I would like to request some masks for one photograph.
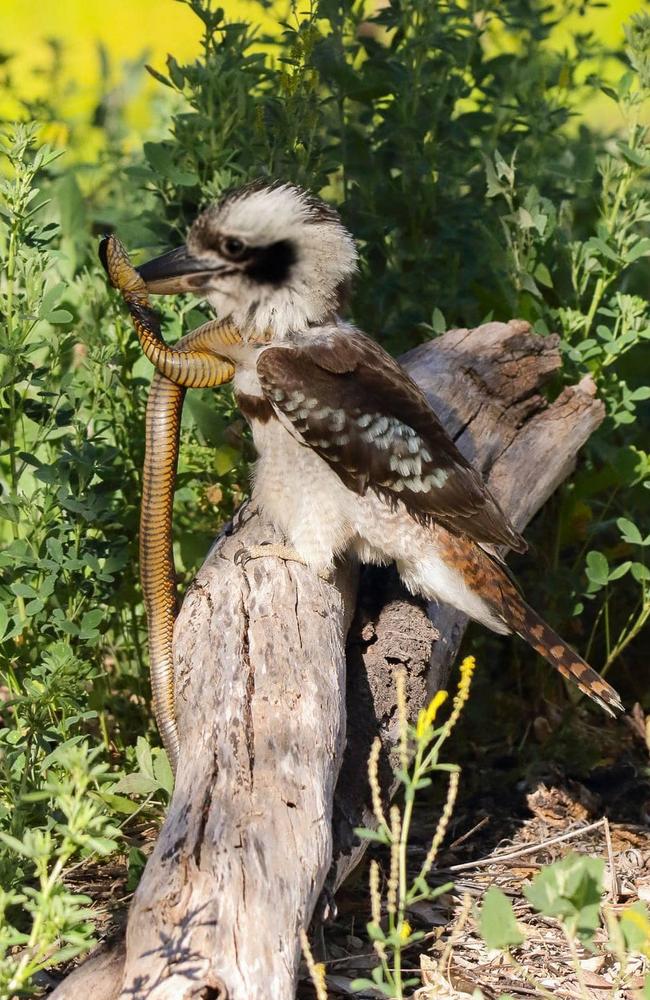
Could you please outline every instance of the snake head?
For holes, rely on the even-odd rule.
[[[119,290],[128,302],[137,300],[140,304],[146,304],[148,299],[147,292],[147,285],[136,269],[132,266],[127,252],[120,240],[113,234],[105,236],[101,241],[98,250],[99,258],[106,272],[113,287]]]

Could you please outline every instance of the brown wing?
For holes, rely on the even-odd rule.
[[[258,360],[257,371],[264,394],[272,405],[290,421],[297,436],[328,462],[348,487],[363,495],[369,488],[390,502],[402,501],[414,516],[431,518],[451,530],[485,544],[504,544],[521,552],[527,548],[522,537],[515,531],[476,471],[467,462],[440,423],[422,392],[395,360],[377,344],[358,331],[336,329],[324,336],[314,334],[303,343],[265,349]]]

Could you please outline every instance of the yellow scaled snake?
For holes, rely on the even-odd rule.
[[[174,773],[178,765],[179,737],[176,718],[172,645],[176,605],[175,573],[172,543],[172,512],[179,443],[180,419],[186,388],[217,387],[233,379],[234,366],[218,354],[219,346],[241,342],[239,331],[228,321],[211,321],[187,334],[172,347],[167,346],[161,336],[159,316],[150,308],[146,284],[130,263],[127,253],[118,239],[112,235],[101,241],[100,256],[112,285],[120,291],[129,309],[143,352],[155,367],[147,404],[140,529],[140,574],[147,617],[151,681],[154,711],[159,730]]]

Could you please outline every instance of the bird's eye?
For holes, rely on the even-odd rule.
[[[221,251],[223,255],[232,260],[239,260],[243,258],[247,250],[246,244],[241,240],[235,237],[225,237],[221,244]]]

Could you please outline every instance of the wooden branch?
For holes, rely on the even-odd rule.
[[[364,571],[356,618],[349,637],[346,674],[345,636],[355,607],[355,582],[350,568],[343,568],[334,586],[314,577],[301,565],[261,559],[242,567],[233,562],[237,551],[276,537],[248,507],[237,524],[217,540],[186,598],[176,628],[177,697],[182,745],[177,783],[169,813],[130,909],[124,961],[114,961],[115,989],[106,998],[228,998],[232,1000],[289,1000],[294,997],[299,959],[298,930],[308,926],[326,880],[334,889],[358,861],[363,850],[351,831],[369,820],[366,769],[369,747],[378,732],[384,744],[383,779],[389,795],[391,755],[396,741],[393,671],[402,662],[408,669],[408,704],[412,717],[447,678],[467,621],[447,607],[429,607],[406,596],[389,571]],[[515,321],[453,332],[412,352],[403,359],[466,454],[488,474],[490,485],[517,526],[522,529],[572,467],[578,450],[602,419],[604,410],[588,381],[566,391],[549,407],[539,394],[540,384],[561,366],[556,338],[532,336],[527,324]],[[74,973],[76,990],[94,990],[95,975],[88,963]],[[69,996],[63,983],[53,996]]]

